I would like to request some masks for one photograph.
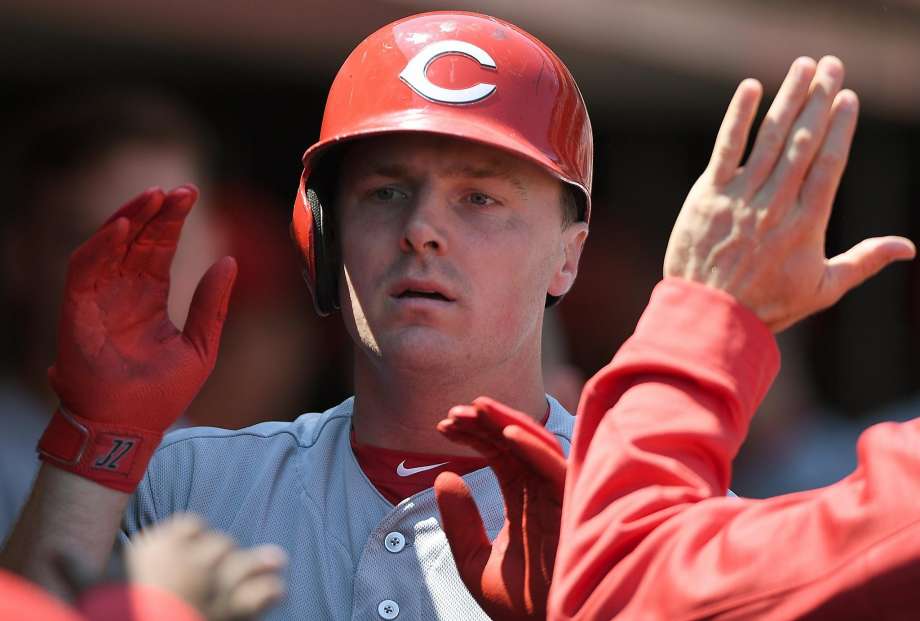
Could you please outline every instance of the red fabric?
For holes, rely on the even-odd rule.
[[[81,617],[70,608],[30,582],[5,570],[0,569],[0,619],[14,621],[81,621]]]
[[[731,473],[731,462],[745,436],[749,421],[779,366],[775,342],[763,324],[726,294],[692,283],[668,279],[658,285],[634,335],[613,359],[586,387],[576,425],[566,490],[561,537],[550,600],[550,619],[766,619],[916,619],[920,605],[920,451],[920,421],[877,425],[864,433],[858,444],[859,466],[848,478],[826,488],[763,500],[724,498]]]
[[[171,593],[145,585],[108,584],[93,588],[82,595],[79,601],[77,610],[61,602],[32,583],[10,572],[0,569],[0,620],[9,621],[203,621],[203,617],[191,606]]]
[[[435,478],[442,472],[453,472],[461,476],[487,466],[486,461],[480,457],[462,457],[394,450],[358,443],[352,430],[351,437],[351,446],[359,465],[374,487],[390,502],[395,505],[404,499],[433,486]],[[399,476],[396,471],[400,464],[409,469],[437,464],[444,465],[407,476]]]
[[[163,434],[124,424],[98,422],[72,414],[65,416],[59,407],[55,412],[38,445],[43,460],[113,489],[126,493],[131,493],[145,473],[147,464],[160,443]]]
[[[134,583],[130,585],[120,584],[108,584],[91,589],[81,597],[78,603],[80,611],[84,614],[87,621],[157,621],[161,620],[178,621],[204,621],[203,617],[189,604],[169,592],[146,585]]]

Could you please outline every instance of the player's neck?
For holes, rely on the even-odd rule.
[[[457,374],[447,378],[444,374],[394,370],[371,364],[357,354],[355,368],[355,389],[356,401],[354,421],[356,438],[359,442],[391,449],[449,455],[477,455],[474,451],[447,441],[436,429],[437,422],[445,418],[450,408],[456,405],[467,404],[478,396],[488,396],[528,414],[538,421],[545,420],[547,406],[539,357],[534,361],[508,361],[499,368],[491,368],[472,374]]]

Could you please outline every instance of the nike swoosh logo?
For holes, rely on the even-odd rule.
[[[415,467],[409,468],[405,467],[405,459],[397,466],[396,472],[399,477],[406,477],[436,468],[447,464],[450,462],[445,462],[437,464]]]

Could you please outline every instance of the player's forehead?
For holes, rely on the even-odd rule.
[[[500,178],[526,189],[535,185],[554,185],[559,182],[537,165],[495,147],[453,137],[419,132],[406,132],[366,138],[349,145],[343,155],[341,170],[344,177],[353,179],[375,175],[393,177],[424,175],[465,178]]]

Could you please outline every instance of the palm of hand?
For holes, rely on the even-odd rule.
[[[439,424],[439,429],[452,440],[473,447],[484,456],[497,477],[505,503],[505,523],[493,542],[489,542],[474,500],[460,477],[450,473],[441,474],[434,485],[446,532],[461,578],[485,612],[496,619],[545,619],[546,605],[559,536],[565,473],[565,459],[557,442],[547,431],[525,415],[490,400],[476,399],[473,406],[462,406],[452,409],[448,419]]]
[[[489,555],[482,573],[481,584],[485,601],[490,604],[483,609],[494,618],[513,618],[516,611],[528,611],[526,618],[545,618],[546,602],[558,545],[561,520],[561,493],[547,489],[547,482],[527,472],[521,472],[519,465],[511,466],[520,473],[502,484],[506,505],[506,519],[503,527],[489,549]]]
[[[63,404],[74,412],[101,421],[121,421],[126,407],[141,407],[157,420],[156,427],[168,427],[188,405],[213,367],[219,335],[236,266],[229,257],[215,264],[203,278],[193,302],[185,332],[180,332],[166,315],[170,265],[177,246],[181,226],[196,197],[194,190],[182,188],[166,196],[159,192],[147,192],[122,208],[88,241],[71,256],[59,330],[57,358],[48,375]]]

